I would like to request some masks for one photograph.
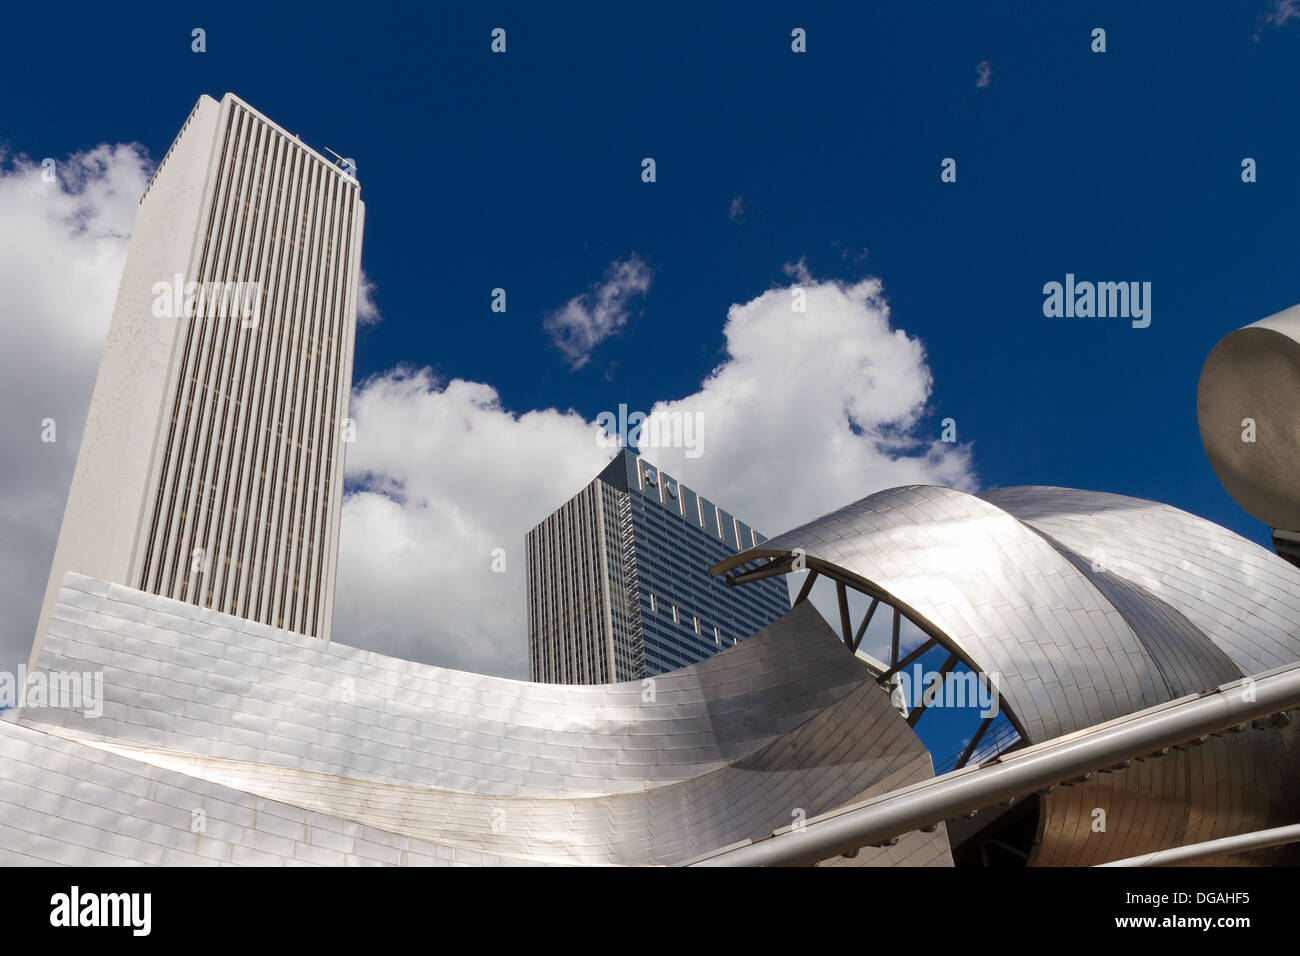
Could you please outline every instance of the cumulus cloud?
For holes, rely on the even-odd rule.
[[[915,483],[936,483],[967,490],[975,488],[970,446],[941,442],[939,434],[918,434],[931,394],[932,380],[921,342],[894,326],[878,278],[849,283],[814,280],[803,261],[787,267],[799,285],[772,289],[750,301],[730,307],[724,328],[726,356],[692,395],[655,404],[651,412],[669,422],[694,415],[703,437],[697,450],[673,446],[674,436],[660,436],[661,447],[641,449],[642,454],[770,536],[880,489]],[[797,313],[795,293],[801,291],[806,311]]]
[[[736,196],[731,201],[728,214],[729,219],[734,222],[741,223],[745,222],[745,208],[742,196]]]
[[[595,444],[595,425],[574,412],[534,411],[518,416],[502,408],[494,388],[457,379],[442,385],[427,371],[399,370],[362,384],[353,395],[358,441],[348,449],[347,473],[365,487],[345,501],[335,639],[445,665],[518,677],[527,676],[524,533],[594,478],[611,453]],[[676,447],[641,448],[643,455],[769,535],[882,488],[920,482],[974,488],[969,448],[914,434],[930,397],[931,379],[920,342],[892,326],[878,279],[849,284],[814,280],[803,261],[788,266],[800,285],[777,288],[730,309],[725,328],[727,355],[691,396],[654,405],[655,414],[699,414],[704,425],[700,458]],[[507,572],[492,572],[492,548],[505,549]],[[806,295],[806,313],[791,310],[795,287]]]
[[[516,677],[527,676],[524,533],[589,482],[609,459],[610,451],[597,445],[594,426],[573,411],[543,410],[516,415],[503,408],[492,386],[458,379],[440,383],[428,370],[398,369],[365,382],[355,388],[351,413],[356,422],[356,441],[347,448],[346,467],[352,489],[344,502],[334,637],[343,642],[452,667]]]
[[[612,335],[616,334],[629,322],[636,299],[648,291],[651,281],[650,269],[634,252],[625,259],[612,262],[606,271],[603,280],[586,293],[574,297],[564,306],[546,317],[544,327],[574,371],[588,363],[595,348]]]
[[[357,440],[348,447],[334,636],[341,642],[442,665],[521,678],[527,676],[524,533],[596,476],[611,453],[596,442],[596,424],[573,409],[507,410],[490,384],[437,377],[428,370],[399,368],[357,384],[352,398]],[[673,447],[643,449],[646,456],[769,535],[881,488],[915,481],[973,487],[969,450],[919,433],[932,385],[921,342],[892,326],[879,280],[846,283],[815,278],[802,260],[787,267],[793,283],[732,306],[725,318],[726,353],[694,391],[656,404],[654,411],[700,413],[705,426],[700,458]],[[104,147],[60,164],[61,184],[41,183],[39,165],[14,160],[0,176],[0,218],[9,226],[0,238],[0,276],[9,297],[3,358],[4,442],[0,446],[1,569],[0,668],[12,668],[27,656],[136,205],[149,171],[144,154],[132,147]],[[578,300],[582,315],[626,313],[626,298],[647,288],[650,274],[638,257],[613,264],[604,285]],[[40,421],[57,419],[58,442],[40,443]],[[806,312],[792,310],[795,289],[806,297]]]
[[[118,144],[56,159],[53,181],[43,181],[40,161],[0,155],[0,288],[4,288],[4,347],[0,352],[0,523],[3,529],[0,568],[0,669],[11,671],[28,656],[104,341],[137,205],[152,169],[142,148]],[[55,442],[42,442],[42,421],[53,418]]]
[[[992,69],[990,61],[985,60],[976,65],[977,77],[975,86],[980,89],[985,89],[989,87],[991,83]]]

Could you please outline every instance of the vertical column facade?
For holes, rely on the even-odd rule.
[[[328,640],[331,625],[343,478],[343,434],[351,383],[364,211],[357,180],[229,93],[219,102],[202,96],[141,199],[60,533],[34,648],[35,655],[64,572],[74,571]]]
[[[787,584],[775,578],[736,590],[709,576],[707,568],[742,549],[757,545],[763,537],[626,449],[618,454],[594,481],[528,533],[526,540],[530,677],[534,681],[577,684],[636,680],[681,668],[734,645],[782,616],[790,607]]]
[[[140,589],[318,637],[329,638],[341,500],[343,429],[351,377],[363,210],[358,183],[234,97],[224,100],[205,226],[191,276],[201,285],[246,283],[256,290],[256,315],[212,315],[209,307],[184,320],[174,355],[172,389],[154,492],[142,531],[136,585]]]

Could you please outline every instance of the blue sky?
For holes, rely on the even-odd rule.
[[[121,9],[19,9],[0,46],[12,82],[0,96],[0,141],[9,155],[64,157],[103,143],[139,142],[156,162],[200,93],[234,92],[311,144],[356,158],[367,210],[364,261],[384,321],[360,329],[356,381],[405,365],[494,387],[505,410],[573,409],[586,421],[624,402],[636,409],[690,395],[723,360],[726,310],[793,281],[783,266],[802,260],[818,282],[880,281],[892,323],[922,344],[933,385],[913,436],[933,439],[952,416],[980,486],[1060,483],[1170,502],[1266,544],[1268,532],[1230,501],[1209,468],[1196,429],[1195,390],[1202,361],[1223,334],[1300,301],[1295,265],[1300,129],[1294,121],[1300,20],[1295,4],[1234,2],[1217,4],[944,4],[652,6],[485,6],[392,11],[364,4],[285,11],[235,3],[126,14]],[[598,344],[576,370],[551,340],[545,319],[634,255],[652,277],[621,331]],[[1152,323],[1043,317],[1043,285],[1069,274],[1096,281],[1151,282]],[[506,314],[488,310],[492,288],[508,290]],[[489,52],[492,28],[507,29],[507,53]],[[191,28],[207,30],[207,53],[190,52]],[[957,159],[957,183],[939,181],[944,157]],[[1258,182],[1241,182],[1242,158],[1257,160]],[[807,53],[791,52],[792,28],[807,30]],[[1092,28],[1106,29],[1106,53],[1090,52]],[[641,182],[642,158],[656,160],[657,182]]]
[[[1266,532],[1228,500],[1207,465],[1195,427],[1195,385],[1211,346],[1229,330],[1294,304],[1300,129],[1293,121],[1300,18],[1275,26],[1262,3],[990,5],[892,3],[797,12],[783,5],[559,10],[526,5],[413,11],[316,7],[317,15],[232,4],[128,17],[107,8],[7,31],[1,43],[10,75],[32,77],[5,95],[3,136],[13,150],[56,156],[101,142],[137,140],[160,157],[198,94],[234,91],[311,142],[356,157],[368,210],[365,263],[386,321],[360,336],[357,377],[406,361],[496,385],[507,408],[571,406],[592,415],[609,405],[610,382],[636,408],[689,391],[718,362],[724,309],[782,280],[781,265],[803,256],[818,278],[881,277],[896,322],[923,340],[934,376],[933,419],[954,416],[984,485],[1051,483],[1108,490],[1169,501],[1263,542]],[[639,318],[573,374],[542,330],[541,318],[635,250],[656,276]],[[1153,325],[1138,331],[1121,321],[1043,318],[1041,286],[1065,276],[1152,281]],[[509,290],[506,318],[487,311],[491,288]],[[190,53],[189,28],[207,29],[208,53]],[[491,55],[489,31],[507,28],[507,54]],[[808,53],[790,52],[792,27],[808,30]],[[1257,159],[1259,182],[1241,183],[1240,160]],[[957,159],[958,182],[940,183],[940,160]],[[1107,53],[1089,51],[1092,27],[1107,29]],[[640,182],[642,157],[656,158],[658,182]],[[987,88],[976,88],[978,62],[992,69]],[[734,197],[743,197],[744,222],[728,217]]]
[[[610,377],[633,408],[689,391],[719,359],[724,308],[781,280],[780,266],[803,255],[816,277],[880,276],[896,322],[923,339],[934,376],[933,419],[954,416],[962,441],[972,441],[981,484],[1066,484],[1162,499],[1265,542],[1265,531],[1229,500],[1210,471],[1196,432],[1195,389],[1201,363],[1221,335],[1300,300],[1295,278],[1300,130],[1294,121],[1300,21],[1265,23],[1270,4],[892,4],[793,11],[784,5],[546,9],[534,6],[383,11],[363,5],[303,12],[225,4],[128,17],[107,8],[6,31],[0,42],[10,74],[32,78],[5,96],[3,137],[13,150],[56,156],[101,142],[136,139],[159,157],[200,92],[233,91],[313,144],[356,157],[368,211],[365,263],[387,321],[360,334],[357,378],[404,361],[495,384],[507,407],[573,406],[592,415],[610,404]],[[575,374],[548,342],[540,320],[632,250],[648,262],[656,279],[636,321]],[[1117,320],[1044,320],[1041,287],[1069,271],[1084,279],[1152,281],[1153,325],[1138,331]],[[507,318],[486,311],[491,288],[511,294]],[[507,55],[491,56],[489,31],[507,27]],[[208,30],[208,53],[190,53],[190,27]],[[807,29],[809,53],[790,52],[791,27]],[[641,183],[641,157],[655,156],[659,182]],[[1093,26],[1108,30],[1108,52],[1088,51]],[[942,157],[958,159],[958,182],[940,183]],[[1258,160],[1258,182],[1239,181],[1243,156]],[[987,88],[976,88],[976,63],[992,66]],[[736,195],[744,202],[744,222],[728,219]]]

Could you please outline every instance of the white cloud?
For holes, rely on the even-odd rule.
[[[367,273],[362,268],[358,292],[357,320],[359,325],[375,324],[381,321],[382,317],[374,298],[376,286]]]
[[[398,369],[360,384],[353,394],[358,439],[346,451],[351,492],[345,498],[334,634],[338,641],[449,666],[519,677],[527,675],[524,533],[593,478],[611,454],[595,442],[595,426],[575,412],[550,409],[517,414],[503,408],[492,386],[460,380],[438,381],[427,371]],[[968,449],[914,436],[930,394],[930,376],[920,342],[891,327],[878,280],[845,284],[815,280],[802,260],[787,269],[807,295],[807,313],[792,312],[790,288],[773,289],[730,309],[725,322],[727,355],[693,394],[657,405],[656,410],[700,411],[705,417],[703,456],[688,460],[680,449],[646,449],[647,456],[769,535],[884,487],[918,481],[973,486]],[[5,441],[0,446],[0,595],[7,612],[0,620],[0,669],[26,659],[137,201],[147,179],[147,160],[133,147],[102,148],[59,165],[68,187],[40,183],[40,167],[25,162],[0,176],[0,280],[7,291],[1,385]],[[650,283],[644,264],[634,257],[613,267],[607,281],[622,291],[588,298],[586,315],[617,310],[612,302]],[[40,419],[58,419],[58,444],[39,442]],[[492,572],[493,548],[505,549],[506,573]]]
[[[427,372],[399,371],[360,385],[353,399],[359,439],[348,451],[348,473],[370,487],[345,502],[335,639],[429,662],[520,677],[527,675],[524,533],[595,477],[610,453],[595,446],[593,425],[574,412],[541,411],[515,416],[501,408],[494,388],[454,379],[442,389]],[[931,380],[920,342],[891,326],[877,279],[849,285],[815,281],[803,262],[791,265],[807,294],[807,313],[792,313],[790,288],[775,289],[729,311],[725,330],[728,355],[692,396],[654,406],[657,412],[699,412],[704,416],[703,455],[692,460],[679,448],[642,449],[645,456],[769,536],[885,487],[921,482],[973,488],[969,448],[911,435],[930,395]],[[494,546],[507,552],[507,574],[493,574],[489,568]]]
[[[801,284],[807,284],[813,281],[811,273],[806,263],[806,259],[802,256],[798,261],[785,263],[782,267],[782,273],[794,279]]]
[[[1269,12],[1257,18],[1257,28],[1253,35],[1254,42],[1260,42],[1262,26],[1267,25],[1281,28],[1293,19],[1300,20],[1300,0],[1272,0]]]
[[[915,430],[931,396],[932,380],[920,341],[891,326],[879,279],[868,279],[852,284],[814,280],[802,261],[788,267],[806,296],[806,313],[793,312],[792,288],[776,288],[729,310],[724,331],[727,355],[696,392],[681,399],[656,403],[652,414],[699,414],[704,427],[700,456],[691,458],[685,448],[642,448],[642,454],[763,533],[773,535],[880,489],[915,483],[937,483],[968,490],[974,487],[969,446],[941,442],[938,435],[917,435]]]
[[[104,146],[57,161],[55,182],[42,182],[42,164],[23,157],[0,161],[0,288],[4,289],[3,324],[4,346],[0,355],[0,567],[0,669],[11,670],[27,659],[124,259],[137,205],[151,170],[143,151],[132,145]],[[41,421],[55,419],[56,442],[41,442]]]
[[[1266,18],[1267,22],[1277,26],[1285,25],[1291,19],[1300,19],[1300,0],[1273,0],[1271,12]]]
[[[745,208],[742,196],[736,196],[731,201],[728,214],[730,220],[734,222],[743,223],[745,220]]]
[[[606,272],[603,280],[586,293],[573,297],[565,306],[545,317],[544,326],[573,369],[578,369],[588,362],[594,349],[625,326],[631,316],[634,300],[648,291],[651,280],[650,269],[634,252],[628,258],[612,262]]]
[[[976,65],[977,77],[975,84],[978,89],[987,89],[991,83],[992,69],[990,61],[985,60]]]
[[[366,489],[348,494],[344,506],[334,639],[393,654],[459,668],[522,677],[527,673],[524,534],[589,482],[610,458],[610,450],[597,446],[594,426],[575,413],[547,410],[515,415],[501,408],[496,391],[488,385],[456,379],[442,385],[426,370],[399,369],[363,383],[354,391],[352,415],[356,421],[356,442],[347,447],[347,472]],[[505,573],[492,570],[495,548],[505,549]]]

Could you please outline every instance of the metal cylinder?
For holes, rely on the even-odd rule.
[[[1198,386],[1197,409],[1201,437],[1213,470],[1232,498],[1247,512],[1273,529],[1300,530],[1300,389],[1300,304],[1228,334],[1213,348],[1204,365]]]

